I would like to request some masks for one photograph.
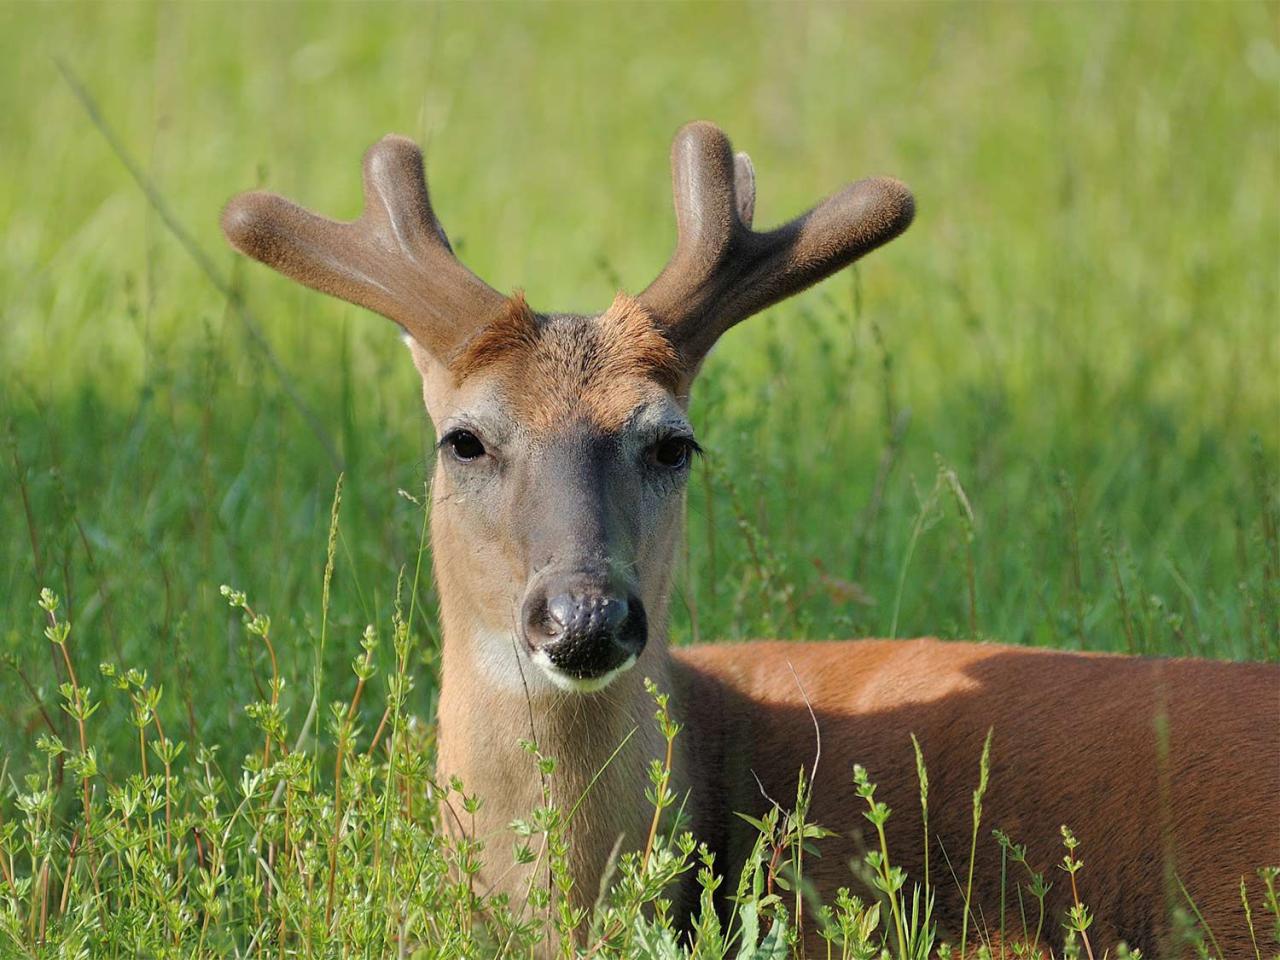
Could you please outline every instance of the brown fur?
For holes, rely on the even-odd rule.
[[[480,370],[508,357],[526,355],[537,346],[539,335],[538,319],[528,305],[522,292],[517,292],[509,301],[503,314],[462,345],[449,363],[449,368],[458,383]]]
[[[962,899],[950,872],[967,876],[972,799],[984,737],[993,729],[992,773],[978,839],[975,895],[983,925],[998,928],[1001,870],[993,826],[1028,845],[1030,863],[1052,883],[1044,939],[1055,943],[1071,891],[1061,863],[1060,825],[1068,824],[1081,842],[1080,894],[1098,919],[1091,933],[1095,945],[1111,946],[1121,937],[1150,955],[1170,956],[1168,906],[1186,906],[1172,876],[1180,877],[1230,958],[1251,953],[1237,883],[1261,865],[1280,863],[1280,667],[1058,652],[924,639],[833,643],[764,642],[738,646],[703,646],[674,651],[696,768],[706,773],[701,800],[716,811],[703,819],[729,827],[719,838],[730,864],[739,862],[752,838],[730,811],[760,814],[768,805],[757,785],[783,805],[794,800],[798,769],[813,767],[816,745],[806,697],[816,713],[822,739],[811,817],[840,834],[821,845],[822,859],[809,861],[809,876],[825,892],[853,881],[847,864],[876,839],[861,816],[865,804],[852,792],[851,766],[864,764],[893,813],[888,826],[891,855],[916,881],[923,877],[922,824],[910,733],[919,738],[929,773],[930,869],[939,894],[938,919],[946,936],[960,935]],[[1014,897],[1010,929],[1021,929]]]
[[[636,300],[620,292],[609,309],[595,318],[561,314],[538,318],[519,295],[513,298],[505,315],[464,345],[448,364],[457,384],[485,371],[517,407],[519,422],[538,433],[564,421],[573,413],[585,415],[604,430],[617,429],[632,413],[648,386],[655,385],[674,393],[683,393],[684,369],[671,342]]]
[[[1015,647],[922,640],[803,644],[777,642],[666,649],[665,600],[679,539],[674,530],[646,520],[640,578],[654,623],[642,662],[599,694],[562,693],[530,703],[520,690],[499,696],[469,660],[473,614],[456,615],[460,602],[479,610],[528,573],[477,560],[475,535],[442,504],[433,518],[433,542],[445,611],[445,672],[440,711],[440,765],[487,799],[476,823],[498,866],[507,863],[507,823],[537,803],[538,783],[515,740],[532,735],[560,764],[550,783],[558,802],[574,806],[598,771],[605,771],[578,808],[571,848],[578,906],[590,907],[618,837],[626,850],[642,846],[648,813],[643,797],[646,765],[660,753],[640,679],[648,675],[673,692],[673,713],[683,724],[676,770],[697,835],[709,843],[730,877],[739,868],[753,838],[733,812],[762,813],[770,799],[792,802],[798,769],[813,763],[816,747],[806,696],[816,712],[823,742],[811,817],[837,832],[808,870],[824,897],[842,885],[859,885],[848,865],[865,847],[863,804],[852,792],[851,764],[866,765],[894,813],[888,831],[895,861],[922,880],[921,818],[909,734],[919,736],[930,771],[931,867],[943,933],[958,938],[962,903],[949,871],[967,872],[971,801],[984,735],[994,727],[993,773],[978,845],[975,929],[998,924],[1000,864],[990,829],[998,826],[1029,846],[1032,863],[1052,884],[1044,938],[1056,944],[1069,885],[1060,870],[1060,824],[1070,825],[1083,845],[1082,895],[1096,914],[1095,943],[1119,940],[1168,954],[1169,906],[1181,905],[1170,868],[1186,886],[1230,957],[1248,945],[1238,898],[1238,877],[1280,857],[1280,667],[1038,651]],[[548,437],[586,411],[616,427],[634,397],[656,387],[623,347],[610,354],[596,342],[606,322],[571,318],[546,326],[532,341],[506,335],[485,365],[469,371],[469,389],[495,383],[515,400],[519,423]],[[536,876],[494,865],[485,875],[521,897]],[[497,538],[515,550],[527,511]],[[611,762],[615,748],[632,728],[638,733]],[[620,331],[636,318],[611,310]],[[599,416],[605,401],[618,403],[612,415]],[[1167,720],[1167,741],[1156,731]]]
[[[683,507],[678,480],[656,482],[644,468],[644,445],[681,413],[701,358],[728,326],[833,272],[907,228],[915,209],[909,190],[888,178],[859,181],[781,228],[753,231],[754,171],[717,128],[699,122],[680,131],[672,154],[679,240],[670,264],[638,298],[622,295],[599,317],[533,314],[521,297],[504,300],[454,260],[429,204],[417,148],[400,138],[386,138],[365,157],[366,211],[354,224],[334,224],[271,195],[245,195],[228,205],[223,227],[236,247],[310,286],[383,312],[409,330],[429,412],[437,425],[458,420],[495,433],[495,456],[476,467],[436,465],[431,543],[444,623],[438,768],[484,798],[473,828],[487,848],[481,886],[507,891],[519,908],[546,868],[511,867],[509,823],[540,803],[540,778],[517,741],[530,736],[559,764],[547,784],[561,809],[577,808],[569,828],[572,900],[583,908],[594,903],[612,851],[642,847],[647,823],[646,770],[662,750],[641,680],[647,676],[672,693],[672,713],[684,726],[675,757],[675,787],[689,790],[687,812],[732,878],[752,838],[734,814],[793,800],[797,771],[817,757],[810,705],[822,734],[812,817],[838,833],[808,870],[824,897],[855,881],[848,864],[861,851],[864,806],[850,788],[850,766],[865,764],[894,813],[888,828],[895,861],[921,878],[922,827],[909,734],[919,735],[930,775],[930,861],[944,933],[956,936],[963,906],[951,872],[967,872],[971,800],[984,733],[994,728],[992,779],[978,845],[975,928],[998,925],[1000,875],[988,829],[997,825],[1028,845],[1033,863],[1054,883],[1044,937],[1056,941],[1068,884],[1056,864],[1058,827],[1067,822],[1083,844],[1082,896],[1098,916],[1094,939],[1125,938],[1149,952],[1171,952],[1167,919],[1181,880],[1231,958],[1251,954],[1238,898],[1239,877],[1280,858],[1280,666],[1095,656],[933,640],[800,644],[774,642],[667,650],[666,619]],[[534,664],[518,618],[519,602],[539,574],[552,566],[623,580],[648,612],[648,642],[634,667],[597,692],[563,692]]]

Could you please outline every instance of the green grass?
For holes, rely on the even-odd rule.
[[[217,591],[233,583],[272,616],[283,709],[294,736],[311,701],[320,633],[319,703],[352,697],[350,666],[367,623],[384,639],[371,656],[379,678],[394,675],[395,585],[418,600],[404,713],[430,721],[435,693],[434,596],[426,565],[415,580],[422,515],[412,500],[430,471],[431,439],[411,365],[390,324],[301,289],[228,253],[215,224],[229,194],[262,183],[337,217],[357,212],[360,151],[392,129],[424,142],[436,206],[467,262],[500,289],[524,288],[535,308],[595,310],[656,274],[673,239],[666,154],[672,132],[691,117],[715,118],[757,163],[760,224],[786,218],[851,178],[892,172],[916,190],[920,214],[908,234],[845,275],[742,326],[716,350],[695,393],[694,419],[709,455],[690,489],[688,555],[675,605],[674,640],[930,633],[1052,646],[1231,658],[1280,659],[1276,462],[1280,457],[1280,179],[1274,151],[1280,121],[1274,5],[995,6],[33,5],[0,7],[0,623],[0,740],[7,823],[21,776],[46,769],[33,740],[52,725],[73,748],[76,732],[57,705],[66,670],[44,639],[39,588],[55,589],[74,628],[67,650],[82,682],[100,687],[99,662],[146,669],[166,732],[187,744],[181,776],[195,776],[197,744],[216,744],[230,781],[264,736],[240,705],[264,699],[271,664]],[[166,227],[59,73],[55,57],[74,71],[157,193],[249,309],[252,328]],[[93,719],[100,794],[139,769],[128,697],[110,696]],[[345,495],[326,623],[320,602],[336,466],[325,445],[341,457]],[[367,742],[387,702],[377,679],[353,716]],[[64,823],[81,815],[74,776],[55,798]]]

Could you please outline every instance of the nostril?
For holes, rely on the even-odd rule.
[[[585,595],[565,593],[551,598],[546,604],[547,633],[552,636],[593,635],[616,634],[626,620],[629,610],[626,598],[597,595]]]
[[[572,594],[561,594],[550,599],[546,604],[546,625],[550,635],[555,636],[565,632],[572,627],[578,616],[578,607],[577,600]]]
[[[629,609],[627,599],[618,597],[602,598],[598,613],[602,628],[612,633],[616,633],[628,616]]]

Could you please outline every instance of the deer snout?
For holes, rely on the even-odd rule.
[[[606,595],[587,595],[576,593],[562,593],[547,601],[545,622],[550,634],[555,636],[590,637],[597,633],[611,636],[615,635],[624,622],[629,612],[629,604],[626,598]]]
[[[598,689],[633,663],[643,649],[646,641],[647,626],[642,602],[633,595],[591,583],[553,582],[531,591],[524,604],[523,627],[526,642],[534,659],[558,685],[573,689]]]

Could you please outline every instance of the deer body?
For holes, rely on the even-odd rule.
[[[806,872],[824,892],[850,883],[849,863],[876,842],[849,777],[853,763],[865,765],[893,813],[888,825],[890,855],[917,881],[924,875],[919,788],[908,734],[918,737],[929,772],[930,863],[941,929],[958,939],[964,901],[950,871],[963,880],[968,869],[972,794],[978,780],[978,761],[988,729],[994,731],[991,776],[978,838],[975,898],[988,931],[998,928],[1001,864],[989,830],[996,826],[1028,846],[1030,863],[1054,884],[1048,900],[1046,938],[1056,940],[1063,911],[1071,904],[1069,879],[1054,866],[1062,861],[1059,825],[1068,824],[1082,843],[1081,896],[1096,916],[1095,943],[1110,944],[1121,938],[1157,956],[1171,905],[1187,907],[1166,867],[1176,871],[1230,957],[1251,949],[1239,899],[1238,880],[1280,857],[1280,667],[1069,653],[923,639],[832,643],[764,643],[678,650],[698,693],[688,701],[689,740],[723,744],[721,756],[708,758],[709,769],[737,771],[709,793],[722,805],[714,818],[732,825],[734,809],[759,815],[766,807],[752,772],[769,796],[784,804],[794,795],[798,766],[812,766],[811,704],[822,736],[810,818],[840,833],[820,846],[823,858],[806,862]],[[1012,898],[1009,930],[1021,930]],[[741,858],[744,840],[723,847]]]
[[[755,835],[734,813],[762,816],[773,800],[785,805],[794,800],[798,772],[812,770],[816,750],[810,706],[822,735],[809,819],[837,832],[806,865],[806,874],[828,897],[841,885],[867,896],[848,865],[876,843],[849,775],[854,762],[867,766],[892,814],[887,830],[893,861],[918,882],[924,874],[921,810],[909,734],[919,739],[929,771],[930,863],[941,930],[958,940],[963,907],[961,884],[968,868],[972,795],[986,731],[993,730],[992,772],[978,840],[974,898],[988,928],[998,927],[1000,863],[990,830],[996,826],[1028,846],[1029,862],[1054,885],[1047,900],[1045,940],[1055,941],[1070,897],[1058,827],[1067,823],[1083,845],[1080,895],[1095,913],[1094,942],[1109,944],[1121,939],[1158,956],[1171,906],[1187,907],[1169,867],[1186,888],[1230,958],[1251,950],[1238,892],[1238,879],[1280,859],[1280,668],[1206,661],[1149,659],[918,639],[898,641],[763,642],[675,648],[665,663],[674,716],[682,722],[675,780],[689,791],[686,806],[695,834],[711,846],[722,869],[735,878]],[[573,853],[582,905],[589,906],[620,835],[625,850],[643,847],[651,813],[643,801],[647,763],[663,751],[658,738],[636,739],[652,728],[651,701],[639,685],[569,697],[534,713],[539,743],[548,755],[570,758],[555,774],[553,792],[566,807],[581,797],[595,771],[607,772],[583,800],[574,822]],[[477,831],[504,864],[511,837],[507,825],[538,803],[540,785],[516,739],[529,736],[528,703],[516,695],[498,717],[484,681],[453,688],[446,655],[440,734],[440,764],[486,799]],[[527,897],[530,875],[511,870],[501,884],[514,897]],[[1007,896],[1010,930],[1020,929],[1016,902]],[[610,755],[633,727],[638,732],[610,764]],[[445,703],[454,694],[471,709]]]
[[[484,800],[473,825],[489,856],[482,882],[508,892],[517,908],[542,878],[529,866],[511,867],[509,823],[539,805],[544,784],[520,739],[559,763],[545,784],[569,822],[572,897],[582,906],[595,902],[616,851],[643,848],[652,811],[644,799],[649,764],[664,752],[643,678],[672,693],[671,714],[685,725],[673,756],[674,789],[685,796],[694,829],[731,877],[750,847],[746,827],[734,815],[794,799],[797,774],[817,757],[814,719],[822,737],[810,818],[840,834],[808,871],[824,895],[856,882],[849,869],[865,822],[849,776],[854,761],[867,767],[891,808],[891,853],[919,879],[924,842],[909,734],[918,735],[930,773],[930,856],[944,930],[958,930],[962,908],[948,869],[967,870],[971,796],[985,732],[994,728],[993,770],[980,842],[976,905],[988,929],[998,905],[990,825],[1029,845],[1032,862],[1052,877],[1060,823],[1074,828],[1087,858],[1082,895],[1114,935],[1151,947],[1163,936],[1175,871],[1226,946],[1243,949],[1238,877],[1280,856],[1280,667],[1149,660],[931,641],[758,644],[669,649],[666,620],[690,461],[699,451],[686,415],[692,382],[710,346],[734,323],[824,277],[903,231],[914,214],[912,195],[894,179],[860,180],[779,229],[753,231],[755,171],[716,127],[700,122],[682,129],[671,152],[679,242],[667,267],[640,295],[620,295],[601,315],[541,314],[487,286],[455,259],[430,204],[418,149],[402,138],[387,137],[365,155],[365,214],[352,224],[327,221],[271,194],[243,194],[228,205],[222,225],[234,246],[301,282],[383,313],[405,330],[440,443],[432,490],[432,547],[444,626],[437,766]],[[1061,908],[1068,884],[1057,877],[1049,907]],[[1057,934],[1058,912],[1046,919],[1047,938]]]

